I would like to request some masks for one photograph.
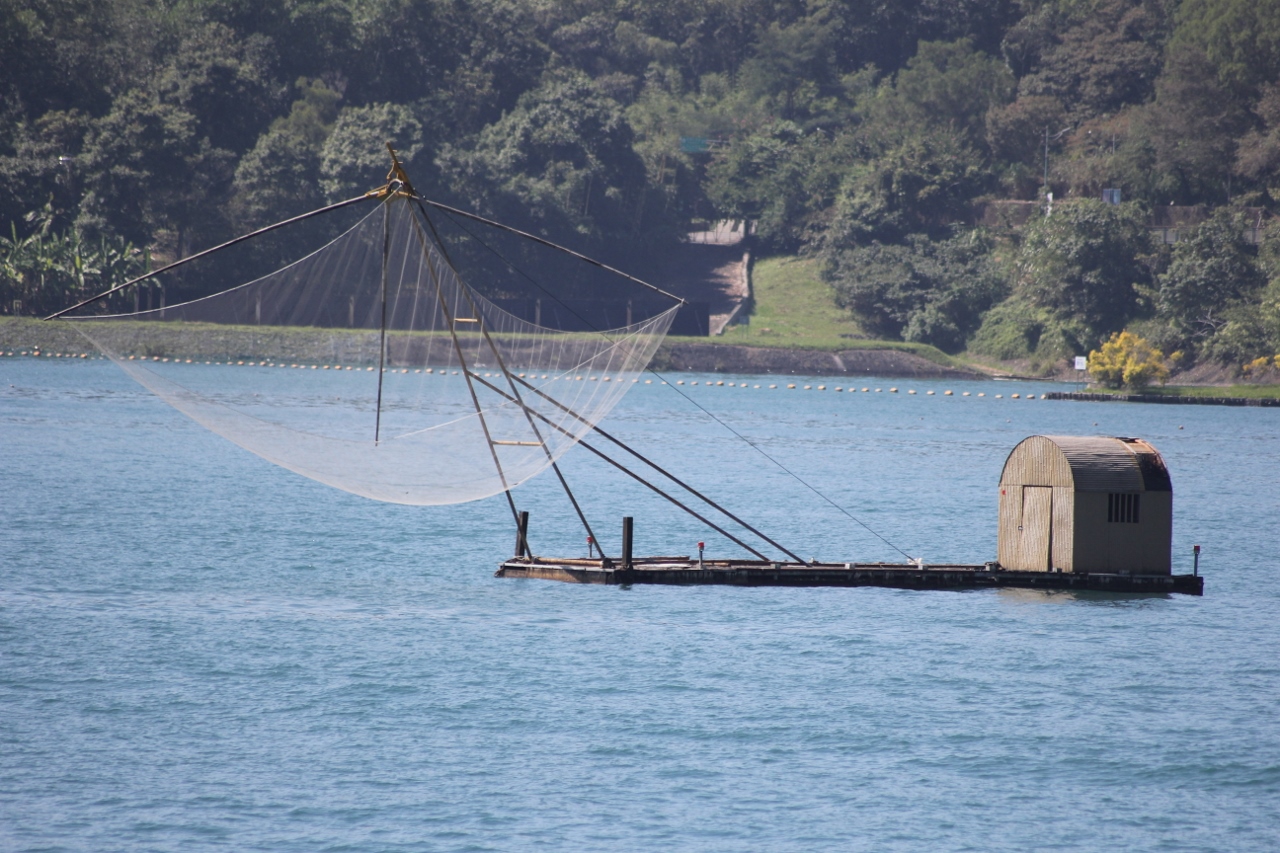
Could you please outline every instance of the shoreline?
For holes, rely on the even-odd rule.
[[[890,347],[840,350],[789,349],[706,342],[664,341],[649,365],[654,371],[758,374],[975,380],[989,379],[988,373],[938,364],[919,355]],[[210,352],[233,353],[235,358],[365,363],[377,349],[377,331],[227,326],[196,330],[175,324],[171,334],[157,336],[150,341],[155,355],[204,359]],[[0,317],[0,351],[97,352],[96,348],[69,323],[56,323],[30,318]]]
[[[1048,400],[1092,402],[1112,402],[1151,403],[1181,405],[1209,405],[1247,407],[1280,407],[1280,398],[1264,397],[1197,396],[1189,395],[1127,393],[1055,392],[1047,392],[1042,396]]]
[[[991,367],[945,365],[892,345],[841,350],[767,347],[676,339],[662,343],[648,367],[657,372],[834,377],[871,377],[975,381],[1007,379],[1077,385],[1079,380],[997,373]],[[374,331],[257,327],[176,328],[152,341],[158,356],[210,359],[214,350],[245,360],[267,359],[305,362],[367,364],[377,349],[377,335]],[[98,349],[69,323],[52,323],[34,318],[0,317],[0,355],[36,350],[46,354],[99,355]],[[1108,401],[1176,404],[1280,407],[1280,396],[1250,396],[1141,393],[1100,393],[1088,390],[1076,392],[1049,392],[1049,399],[1103,402]],[[1191,383],[1186,388],[1224,388],[1233,386]]]

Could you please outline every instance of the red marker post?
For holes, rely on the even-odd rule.
[[[705,543],[701,541],[697,542],[698,554],[698,563],[700,568],[702,568],[703,562],[703,556],[705,545]]]

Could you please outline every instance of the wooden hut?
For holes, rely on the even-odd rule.
[[[1000,479],[998,563],[1008,570],[1098,573],[1171,574],[1172,490],[1168,471],[1158,451],[1145,440],[1124,437],[1032,436],[1019,443],[1008,456]]]

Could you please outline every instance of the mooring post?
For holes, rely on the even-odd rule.
[[[526,557],[530,555],[527,539],[529,511],[521,511],[518,515],[518,524],[515,548],[515,557]]]
[[[623,570],[631,570],[633,566],[633,517],[624,517],[622,527],[622,544],[621,548],[622,552],[621,560]]]
[[[1201,549],[1201,545],[1197,544],[1193,546],[1193,576],[1198,576],[1198,566]]]

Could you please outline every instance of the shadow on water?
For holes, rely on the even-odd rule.
[[[1174,595],[1167,593],[1128,593],[1082,590],[1047,590],[1005,588],[998,590],[998,594],[1003,600],[1020,604],[1055,604],[1078,603],[1107,606],[1159,600],[1172,600]]]

